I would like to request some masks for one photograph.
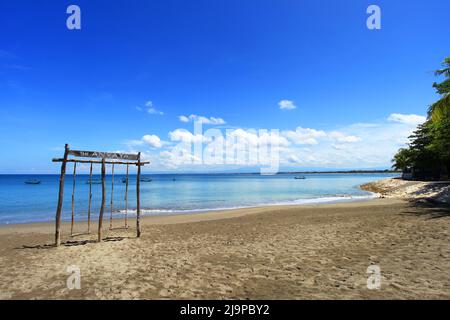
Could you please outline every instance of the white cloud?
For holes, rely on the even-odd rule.
[[[225,124],[225,122],[222,118],[210,117],[209,120],[209,124],[221,125]]]
[[[175,148],[173,149],[160,152],[159,156],[163,161],[162,166],[172,169],[177,169],[184,165],[188,165],[188,167],[195,163],[201,160],[193,154],[190,149],[186,148]]]
[[[281,100],[278,104],[280,109],[285,110],[292,110],[297,108],[293,101],[289,100]]]
[[[191,114],[190,116],[186,116],[182,115],[179,116],[179,120],[186,123],[190,121],[200,122],[203,124],[218,125],[222,125],[226,123],[222,118],[216,117],[207,117]]]
[[[286,147],[290,145],[289,141],[283,136],[279,134],[273,133],[266,130],[262,130],[259,132],[255,130],[236,129],[228,133],[228,137],[232,138],[235,141],[243,146],[248,146],[246,145],[255,146],[265,146],[272,145],[280,147]]]
[[[210,139],[200,134],[195,135],[188,131],[184,129],[177,129],[169,133],[169,136],[172,142],[173,141],[180,141],[185,143],[206,142],[210,140]]]
[[[257,146],[259,142],[258,136],[257,136],[256,132],[252,132],[242,129],[237,129],[227,133],[228,140],[233,141],[233,140],[238,144],[239,144],[243,146],[248,145],[246,144],[253,146]]]
[[[144,105],[146,112],[150,114],[157,115],[164,115],[164,112],[161,111],[156,109],[153,105],[153,102],[151,101],[147,101]],[[136,110],[141,111],[145,110],[144,109],[143,107],[138,106],[137,105]]]
[[[282,135],[286,137],[290,140],[295,144],[300,145],[315,145],[319,144],[317,139],[322,137],[326,137],[326,133],[324,131],[307,128],[298,127],[295,131],[284,131],[283,130]]]
[[[362,140],[360,137],[352,135],[347,135],[341,132],[337,131],[333,131],[329,133],[329,136],[336,141],[340,143],[353,143],[358,142]]]
[[[179,119],[181,122],[185,122],[186,123],[190,121],[188,117],[181,115],[180,117],[179,115]]]
[[[153,148],[161,148],[164,144],[161,140],[157,135],[153,135],[147,134],[148,135],[144,135],[141,139],[137,140],[129,140],[124,143],[130,148],[135,151],[134,149],[139,146],[141,147],[145,145],[145,144],[148,145]]]
[[[407,121],[401,117],[391,115],[383,121],[364,123],[357,123],[341,127],[330,131],[311,128],[298,127],[292,130],[286,130],[272,136],[270,130],[239,129],[228,129],[210,128],[199,134],[194,134],[184,129],[177,129],[168,133],[171,142],[165,142],[148,134],[141,139],[128,142],[131,147],[136,146],[145,150],[144,146],[153,146],[146,150],[153,155],[152,162],[155,169],[192,170],[206,171],[211,170],[230,170],[252,166],[248,163],[239,163],[231,164],[225,161],[221,163],[206,162],[196,158],[194,143],[203,143],[203,150],[218,151],[223,154],[223,160],[240,153],[246,159],[260,161],[259,157],[251,156],[255,147],[271,145],[270,149],[279,152],[281,170],[295,168],[359,168],[390,167],[392,157],[399,148],[404,146],[409,136],[416,127],[415,121]],[[179,119],[190,122],[199,116],[191,115]],[[154,148],[161,148],[157,153]],[[269,159],[267,154],[262,159]],[[228,148],[231,142],[231,152]],[[182,143],[172,143],[176,141]]]
[[[426,118],[427,117],[413,114],[406,115],[408,114],[403,114],[393,113],[388,117],[388,121],[401,123],[405,124],[418,125],[424,123],[426,120]]]
[[[277,134],[266,132],[259,134],[259,145],[262,146],[268,146],[270,145],[279,147],[284,148],[289,146],[290,142],[285,137],[280,134],[276,133]]]
[[[156,148],[160,148],[162,147],[162,143],[159,137],[155,135],[145,135],[142,137],[142,141],[146,143],[152,147]]]
[[[164,113],[163,112],[158,110],[154,108],[150,108],[146,111],[150,114],[164,115]]]

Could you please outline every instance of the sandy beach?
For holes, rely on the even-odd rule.
[[[141,239],[135,239],[134,229],[106,231],[107,240],[100,244],[85,240],[95,240],[95,234],[71,238],[67,236],[70,225],[64,224],[63,247],[53,249],[53,223],[0,226],[0,299],[450,299],[450,212],[448,207],[431,206],[394,199],[377,199],[373,201],[310,206],[268,207],[177,216],[146,217],[143,222],[143,235]],[[379,264],[382,276],[381,289],[372,291],[367,288],[367,267]],[[77,265],[81,272],[81,289],[69,290],[66,285],[67,266]],[[75,227],[81,232],[86,227],[81,223]]]

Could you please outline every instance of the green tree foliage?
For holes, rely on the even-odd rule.
[[[409,147],[400,149],[393,159],[394,168],[404,170],[410,168],[414,168],[418,178],[427,179],[447,179],[450,172],[450,57],[445,59],[443,64],[443,68],[436,71],[436,76],[444,76],[444,80],[440,83],[434,83],[433,86],[442,97],[429,107],[427,121],[423,124],[419,125],[417,129],[410,138]]]
[[[437,93],[441,95],[441,99],[431,105],[428,111],[428,117],[433,123],[437,124],[441,121],[450,116],[450,58],[446,58],[443,64],[443,68],[436,71],[435,73],[438,77],[444,75],[445,79],[442,83],[434,83],[433,86],[436,89]]]
[[[404,170],[412,166],[412,161],[410,149],[405,148],[401,148],[394,157],[393,161],[394,163],[393,168],[396,170]]]

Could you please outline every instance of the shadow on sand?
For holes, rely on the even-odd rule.
[[[95,240],[69,240],[71,241],[62,242],[61,245],[66,247],[79,246],[86,245],[92,243],[97,243],[97,241]],[[36,245],[24,245],[14,249],[50,249],[55,248],[54,244],[40,244]],[[121,241],[128,238],[132,238],[130,237],[122,237],[116,236],[118,237],[108,237],[103,239],[103,242],[112,242]]]
[[[424,199],[417,201],[411,201],[411,206],[403,213],[410,215],[420,216],[424,217],[428,219],[433,219],[446,218],[450,217],[450,204],[446,204],[441,202],[434,201],[433,199]]]

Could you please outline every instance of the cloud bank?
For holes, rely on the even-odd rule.
[[[180,128],[167,132],[167,141],[163,141],[157,136],[149,133],[138,140],[133,140],[136,145],[149,148],[146,152],[147,156],[152,158],[152,165],[155,170],[169,170],[182,171],[198,169],[199,171],[218,170],[230,170],[230,166],[222,163],[212,166],[199,162],[198,155],[194,155],[194,146],[202,145],[205,153],[211,153],[225,150],[228,142],[233,141],[232,150],[249,152],[249,148],[265,146],[275,142],[280,156],[280,169],[323,168],[331,169],[348,168],[390,168],[391,160],[396,151],[408,142],[408,138],[415,129],[418,124],[425,120],[425,116],[417,115],[393,113],[382,121],[367,123],[358,123],[342,126],[329,130],[299,126],[290,130],[279,130],[277,135],[270,135],[270,129],[227,128],[221,130],[217,128],[206,129],[200,134],[195,134],[188,130]],[[209,118],[192,115],[190,116],[180,116],[180,121],[187,122],[198,120],[203,123],[207,120],[207,124],[226,123],[215,119],[222,119],[213,117]],[[224,152],[224,158],[228,153]]]

